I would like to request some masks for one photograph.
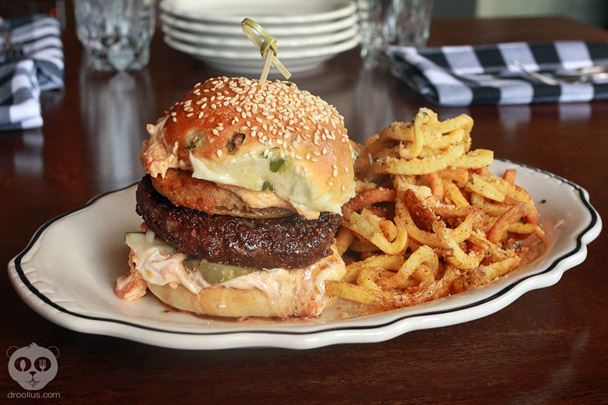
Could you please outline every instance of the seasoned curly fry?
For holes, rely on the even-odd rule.
[[[353,198],[345,204],[345,207],[353,211],[359,211],[363,208],[381,202],[394,201],[396,193],[395,190],[379,187],[377,188],[372,188],[364,190],[359,193]]]
[[[342,281],[326,281],[326,291],[328,295],[389,309],[419,304],[481,286],[516,269],[522,262],[522,257],[527,250],[519,241],[532,234],[545,244],[545,234],[538,225],[538,213],[530,195],[515,183],[516,171],[509,168],[501,178],[487,170],[493,161],[493,151],[480,149],[470,151],[472,119],[465,114],[442,122],[432,110],[420,109],[412,123],[395,122],[367,140],[365,150],[372,162],[368,172],[360,174],[356,196],[343,207],[343,224],[337,235],[339,251],[361,258],[352,260]],[[373,178],[380,181],[365,183]]]

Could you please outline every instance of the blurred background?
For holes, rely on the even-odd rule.
[[[433,18],[445,18],[478,17],[485,18],[504,17],[549,16],[565,16],[586,23],[608,29],[608,1],[602,0],[499,0],[435,0],[433,12]],[[0,4],[0,17],[7,18],[31,14],[38,12],[49,13],[59,18],[64,28],[74,26],[73,7],[73,2],[78,0],[2,0]]]

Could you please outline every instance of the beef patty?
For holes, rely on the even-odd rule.
[[[149,228],[165,241],[186,253],[213,262],[253,268],[282,268],[293,269],[307,267],[322,258],[330,255],[335,233],[341,218],[339,214],[323,212],[317,220],[308,220],[298,215],[275,218],[247,218],[224,215],[212,215],[186,207],[176,207],[168,199],[154,189],[149,174],[139,182],[136,194],[136,211],[144,220]]]

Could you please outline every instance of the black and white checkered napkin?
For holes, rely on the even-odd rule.
[[[523,71],[516,63],[522,64],[526,68],[548,74],[595,65],[608,65],[608,43],[588,43],[580,41],[559,41],[548,43],[505,43],[481,46],[448,46],[432,48],[392,47],[387,51],[394,74],[416,90],[429,101],[435,104],[447,106],[465,106],[475,104],[491,105],[500,104],[524,104],[542,102],[581,102],[608,99],[608,83],[586,83],[570,84],[562,81],[557,85],[544,84]]]
[[[12,44],[22,49],[23,55],[17,59],[6,57],[0,53],[0,130],[28,129],[42,126],[42,119],[39,98],[41,91],[63,88],[64,83],[63,79],[64,61],[59,22],[55,19],[44,15],[37,15],[13,20],[8,20],[0,24],[0,50],[9,39]]]

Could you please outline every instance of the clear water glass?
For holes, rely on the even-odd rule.
[[[361,56],[366,66],[374,66],[379,62],[387,46],[394,45],[421,47],[426,45],[430,32],[430,25],[433,0],[357,0],[357,6],[360,26]]]
[[[89,65],[100,71],[119,71],[138,70],[148,65],[150,54],[150,43],[154,33],[155,21],[155,5],[154,0],[75,0],[75,14],[77,35],[84,47]]]

